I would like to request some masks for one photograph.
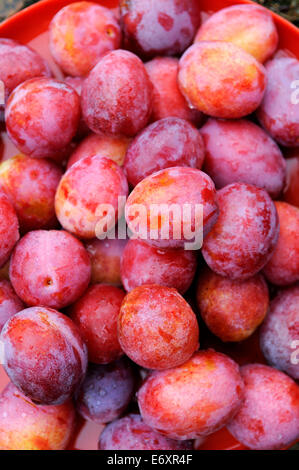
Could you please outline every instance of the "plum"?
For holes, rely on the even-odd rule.
[[[51,22],[49,28],[49,44],[52,55],[56,62],[65,73],[75,77],[87,75],[97,63],[101,57],[112,50],[116,49],[120,46],[121,38],[120,27],[116,18],[111,10],[93,2],[79,1],[66,6],[57,12]]]
[[[118,339],[117,330],[117,321],[121,305],[125,295],[124,291],[118,287],[101,284],[96,284],[89,287],[82,297],[70,307],[69,312],[71,318],[78,327],[87,346],[90,362],[98,364],[107,364],[117,359],[123,355],[123,352]]]
[[[299,280],[299,242],[298,238],[299,222],[299,209],[285,202],[277,201],[275,203],[277,211],[280,225],[279,232],[278,241],[272,256],[265,266],[263,271],[268,281],[269,281],[273,284],[282,286],[292,284]]]
[[[38,405],[34,403],[10,382],[0,394],[0,450],[65,450],[75,430],[75,411],[71,400],[61,405],[46,406]]]
[[[72,87],[61,81],[50,78],[34,78],[19,85],[11,94],[8,100],[5,111],[5,117],[7,132],[11,140],[21,152],[32,157],[39,158],[58,158],[63,159],[73,138],[77,131],[81,112],[79,96]]]
[[[294,286],[278,293],[271,303],[269,311],[260,331],[260,343],[262,352],[270,365],[287,373],[295,379],[299,379],[299,365],[296,358],[296,346],[299,350],[299,286]],[[295,358],[293,361],[293,355]]]
[[[34,402],[43,405],[59,405],[68,401],[77,390],[85,376],[87,365],[87,349],[75,324],[65,315],[55,310],[44,307],[32,307],[21,311],[8,320],[1,332],[1,340],[4,346],[4,369],[15,386]]]
[[[172,167],[157,172],[147,177],[138,184],[128,197],[125,209],[125,215],[127,223],[134,236],[139,238],[154,246],[161,248],[181,248],[188,242],[194,246],[189,249],[200,249],[201,238],[206,236],[212,228],[218,217],[218,208],[214,183],[209,176],[200,170],[186,167]]]
[[[152,372],[147,378],[138,392],[138,402],[142,418],[146,424],[163,435],[178,440],[193,439],[211,434],[222,427],[231,420],[241,406],[243,398],[243,384],[238,365],[230,358],[213,350],[195,352],[192,358],[180,366],[169,370]]]
[[[120,4],[121,22],[124,34],[124,42],[125,46],[142,56],[147,57],[152,57],[157,54],[162,55],[176,55],[182,53],[191,42],[200,23],[200,8],[197,0],[166,0],[158,2],[155,0],[121,0]]]
[[[197,287],[197,303],[201,316],[210,330],[223,341],[241,341],[249,337],[263,321],[268,310],[269,304],[269,294],[267,285],[262,275],[258,274],[246,280],[242,281],[234,280],[223,277],[206,268],[199,275]]]
[[[152,284],[137,287],[127,294],[121,306],[118,318],[118,336],[121,347],[128,357],[141,366],[150,369],[165,369],[177,366],[188,360],[199,347],[199,330],[196,317],[190,306],[175,289]]]
[[[203,138],[196,128],[190,123],[185,120],[173,117],[169,117],[155,122],[147,127],[134,138],[127,150],[124,162],[124,170],[129,183],[133,186],[135,186],[146,177],[155,172],[166,168],[178,166],[182,167],[201,168],[205,156]]]
[[[188,441],[178,441],[162,436],[161,434],[145,424],[140,415],[136,414],[129,414],[129,415],[114,421],[105,427],[102,433],[101,433],[98,446],[99,450],[192,450],[192,443]]]
[[[187,251],[183,249],[160,249],[149,245],[140,240],[134,239],[130,239],[126,245],[122,254],[121,263],[121,278],[125,289],[129,292],[136,287],[145,284],[157,284],[163,286],[176,288],[182,295],[186,292],[190,286],[194,277],[197,265],[197,259],[194,251]]]
[[[278,45],[278,33],[270,11],[257,5],[234,5],[220,10],[212,15],[208,19],[199,29],[196,35],[194,42],[205,41],[224,41],[233,43],[255,57],[259,61],[263,63],[273,55]]]
[[[297,89],[292,88],[298,79],[299,71],[299,62],[296,58],[290,57],[280,57],[266,63],[266,70],[268,81],[265,93],[263,99],[257,112],[257,116],[261,124],[270,135],[280,144],[287,147],[299,147],[299,108],[296,96]]]
[[[76,409],[84,419],[100,424],[108,423],[121,416],[128,406],[133,397],[135,389],[135,376],[134,371],[129,361],[125,358],[120,359],[107,365],[102,365],[90,364],[84,381],[80,389],[76,398]]]
[[[90,129],[96,133],[112,135],[123,135],[128,137],[132,137],[145,127],[150,117],[151,111],[152,85],[142,62],[137,56],[128,51],[122,50],[117,50],[106,54],[97,64],[90,73],[84,83],[82,91],[82,102],[83,116]]]
[[[240,409],[232,420],[228,425],[229,432],[240,442],[250,449],[261,450],[268,450],[283,449],[299,438],[299,387],[292,379],[283,373],[277,370],[267,366],[259,364],[250,364],[241,367],[241,374],[245,384],[244,391],[244,401]]]
[[[286,163],[281,151],[278,146],[265,131],[255,124],[250,121],[244,119],[240,120],[223,120],[209,119],[207,122],[200,130],[205,146],[205,157],[203,170],[210,175],[218,189],[235,182],[242,182],[255,185],[265,190],[270,194],[272,198],[277,198],[284,187],[286,178]]]
[[[55,208],[57,217],[62,226],[68,231],[81,238],[88,239],[99,238],[115,226],[118,219],[122,214],[126,197],[128,193],[128,186],[126,178],[121,168],[114,162],[108,158],[95,155],[83,158],[75,164],[71,166],[63,176],[58,186],[55,198]]]
[[[57,228],[58,222],[55,214],[54,201],[55,195],[58,184],[63,174],[61,169],[53,162],[49,160],[31,158],[20,154],[13,157],[0,164],[0,185],[8,197],[15,209],[19,222],[21,231],[26,232],[32,230]]]
[[[90,282],[91,272],[91,266],[89,256],[82,243],[66,231],[50,230],[38,230],[27,233],[17,244],[12,254],[9,273],[11,282],[17,294],[27,305],[36,306],[42,305],[54,308],[62,308],[72,303],[82,295]]]
[[[275,249],[279,233],[279,222],[277,212],[274,204],[267,192],[255,186],[243,183],[232,183],[218,191],[217,196],[220,212],[218,220],[209,234],[204,240],[202,251],[203,257],[211,269],[218,274],[234,280],[245,280],[255,275],[267,264]]]
[[[267,81],[265,68],[255,58],[232,43],[219,41],[201,41],[189,47],[180,60],[178,79],[181,91],[187,100],[189,105],[210,116],[215,117],[229,119],[241,118],[255,111],[260,105],[264,95]]]

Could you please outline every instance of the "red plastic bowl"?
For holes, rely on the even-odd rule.
[[[0,24],[0,37],[12,38],[32,47],[40,53],[49,63],[57,78],[62,78],[61,72],[52,60],[48,48],[48,26],[53,16],[63,7],[74,2],[70,0],[42,0],[13,16]],[[299,60],[299,30],[293,25],[277,15],[272,14],[278,30],[280,39],[279,45],[280,53],[295,55]],[[257,335],[253,335],[250,339],[236,346],[215,345],[216,349],[221,349],[241,363],[247,362],[264,362],[258,347]],[[94,424],[81,422],[78,428],[78,432],[70,448],[75,449],[97,449],[97,442],[102,427]],[[242,450],[246,448],[235,440],[225,428],[206,438],[200,449],[227,450]],[[248,4],[255,3],[248,0],[198,0],[202,10],[203,19],[216,11],[234,4]],[[18,151],[8,140],[6,135],[3,131],[1,135],[4,144],[0,152],[0,161],[15,155]],[[118,5],[118,0],[92,0],[111,9],[116,9]],[[9,381],[2,367],[0,367],[0,390],[4,387]]]

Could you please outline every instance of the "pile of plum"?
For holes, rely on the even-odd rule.
[[[99,449],[198,449],[207,436],[225,426],[238,441],[250,449],[283,449],[299,439],[299,208],[283,200],[287,173],[285,154],[291,150],[299,155],[299,105],[294,88],[299,77],[299,60],[278,49],[279,36],[270,12],[256,5],[237,5],[220,10],[202,23],[198,0],[121,0],[117,11],[89,2],[77,2],[62,8],[53,18],[49,27],[49,49],[65,78],[58,81],[44,59],[35,51],[11,39],[0,38],[0,78],[5,88],[5,103],[0,110],[3,128],[20,153],[0,163],[0,322],[4,368],[11,381],[0,395],[0,449],[65,449],[73,435],[78,414],[88,421],[106,425],[99,439]],[[202,249],[186,250],[187,235],[177,235],[173,218],[159,216],[153,228],[151,214],[153,205],[202,206]],[[222,352],[245,339],[257,334],[265,363],[243,363]],[[102,235],[120,225],[123,216],[134,237],[106,239]],[[148,216],[137,223],[132,215],[135,205],[144,207]],[[114,218],[98,210],[104,205],[114,208]],[[196,212],[190,211],[190,227],[196,227]],[[166,223],[170,228],[168,239],[162,236]]]

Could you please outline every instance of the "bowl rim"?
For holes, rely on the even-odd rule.
[[[46,8],[47,6],[54,7],[60,2],[56,0],[39,0],[38,2],[31,5],[23,9],[9,17],[0,24],[0,34],[2,34],[2,29],[9,27],[13,27],[15,22],[16,23],[23,19],[25,20],[28,19],[31,13],[36,13],[40,9]],[[257,5],[265,9],[270,12],[273,18],[279,25],[289,29],[298,34],[299,39],[299,28],[281,16],[267,8],[251,0],[236,0],[235,4],[238,5],[238,4]],[[79,0],[70,0],[69,3],[74,3]],[[116,8],[118,3],[116,2]]]

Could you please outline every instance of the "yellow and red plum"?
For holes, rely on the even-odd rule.
[[[64,174],[60,182],[56,193],[55,202],[56,215],[63,228],[72,233],[80,238],[87,239],[99,238],[104,232],[109,230],[114,227],[118,219],[121,215],[125,200],[128,193],[128,186],[126,178],[121,168],[114,162],[108,158],[97,155],[85,157],[70,167],[68,171]],[[119,198],[124,198],[124,201],[119,201]]]
[[[243,117],[255,111],[261,103],[265,92],[267,80],[265,68],[252,56],[230,42],[214,41],[203,41],[195,44],[186,51],[180,60],[178,78],[180,89],[187,100],[189,105],[210,116],[228,119],[234,119]]]
[[[174,57],[157,57],[146,63],[145,66],[153,87],[152,112],[151,117],[154,121],[169,117],[175,117],[193,122],[195,125],[199,125],[202,120],[202,115],[199,111],[190,108],[186,100],[179,89],[178,82],[178,74],[179,60]]]
[[[210,350],[196,352],[193,357],[182,365],[178,367],[163,371],[155,371],[148,376],[138,392],[138,403],[142,417],[146,424],[160,433],[168,437],[181,440],[192,439],[211,434],[225,425],[231,420],[241,406],[243,398],[243,381],[240,374],[239,367],[233,360],[223,354]]]
[[[121,260],[122,254],[127,243],[127,239],[120,239],[116,238],[114,239],[103,239],[105,240],[94,239],[86,242],[85,246],[90,256],[92,272],[91,277],[91,282],[94,284],[98,283],[109,284],[119,286],[122,284],[121,275]]]
[[[214,14],[205,22],[200,27],[196,35],[194,42],[205,41],[221,41],[230,42],[241,48],[253,56],[259,61],[263,63],[273,55],[278,45],[278,33],[270,11],[257,5],[235,5],[222,9]]]
[[[267,313],[269,305],[269,295],[267,285],[261,274],[257,274],[253,277],[243,281],[233,280],[223,277],[206,268],[199,275],[196,294],[197,298],[197,304],[202,318],[210,330],[223,341],[242,341],[249,337],[263,321]]]
[[[50,24],[49,31],[50,38],[49,39],[50,50],[55,61],[66,74],[76,77],[87,75],[97,63],[104,55],[112,50],[120,48],[121,36],[120,27],[116,18],[111,10],[93,2],[81,1],[75,2],[62,8],[53,18]]]
[[[298,237],[299,223],[299,208],[291,205],[285,202],[277,201],[275,203],[279,220],[279,232],[278,241],[272,256],[264,268],[264,273],[268,281],[273,284],[283,286],[293,284],[299,280],[299,241]]]
[[[120,136],[118,137],[114,136],[102,135],[92,133],[83,140],[79,144],[70,157],[67,164],[67,169],[71,167],[75,163],[80,160],[88,156],[92,156],[96,155],[103,156],[112,160],[120,166],[122,166],[124,161],[126,152],[129,144],[130,143],[130,139],[124,136]]]
[[[48,406],[38,405],[34,403],[10,382],[0,394],[0,450],[65,450],[75,430],[75,410],[71,400],[61,405]]]
[[[147,177],[138,184],[128,197],[125,209],[126,221],[133,234],[150,244],[162,248],[182,248],[186,242],[192,242],[200,231],[204,237],[209,233],[218,218],[218,208],[214,183],[209,176],[200,170],[186,167],[172,167],[157,172]],[[141,206],[143,212],[138,211]],[[197,209],[202,209],[201,214]]]
[[[0,185],[13,205],[19,220],[20,229],[23,233],[32,230],[57,228],[58,222],[55,214],[54,201],[55,195],[58,184],[63,174],[61,169],[53,162],[49,160],[31,158],[20,154],[13,157],[0,164]]]
[[[140,366],[150,369],[166,369],[180,365],[189,359],[199,346],[199,330],[196,317],[190,306],[175,289],[152,284],[137,287],[127,294],[122,303],[118,319],[118,336],[121,347],[128,357]]]

